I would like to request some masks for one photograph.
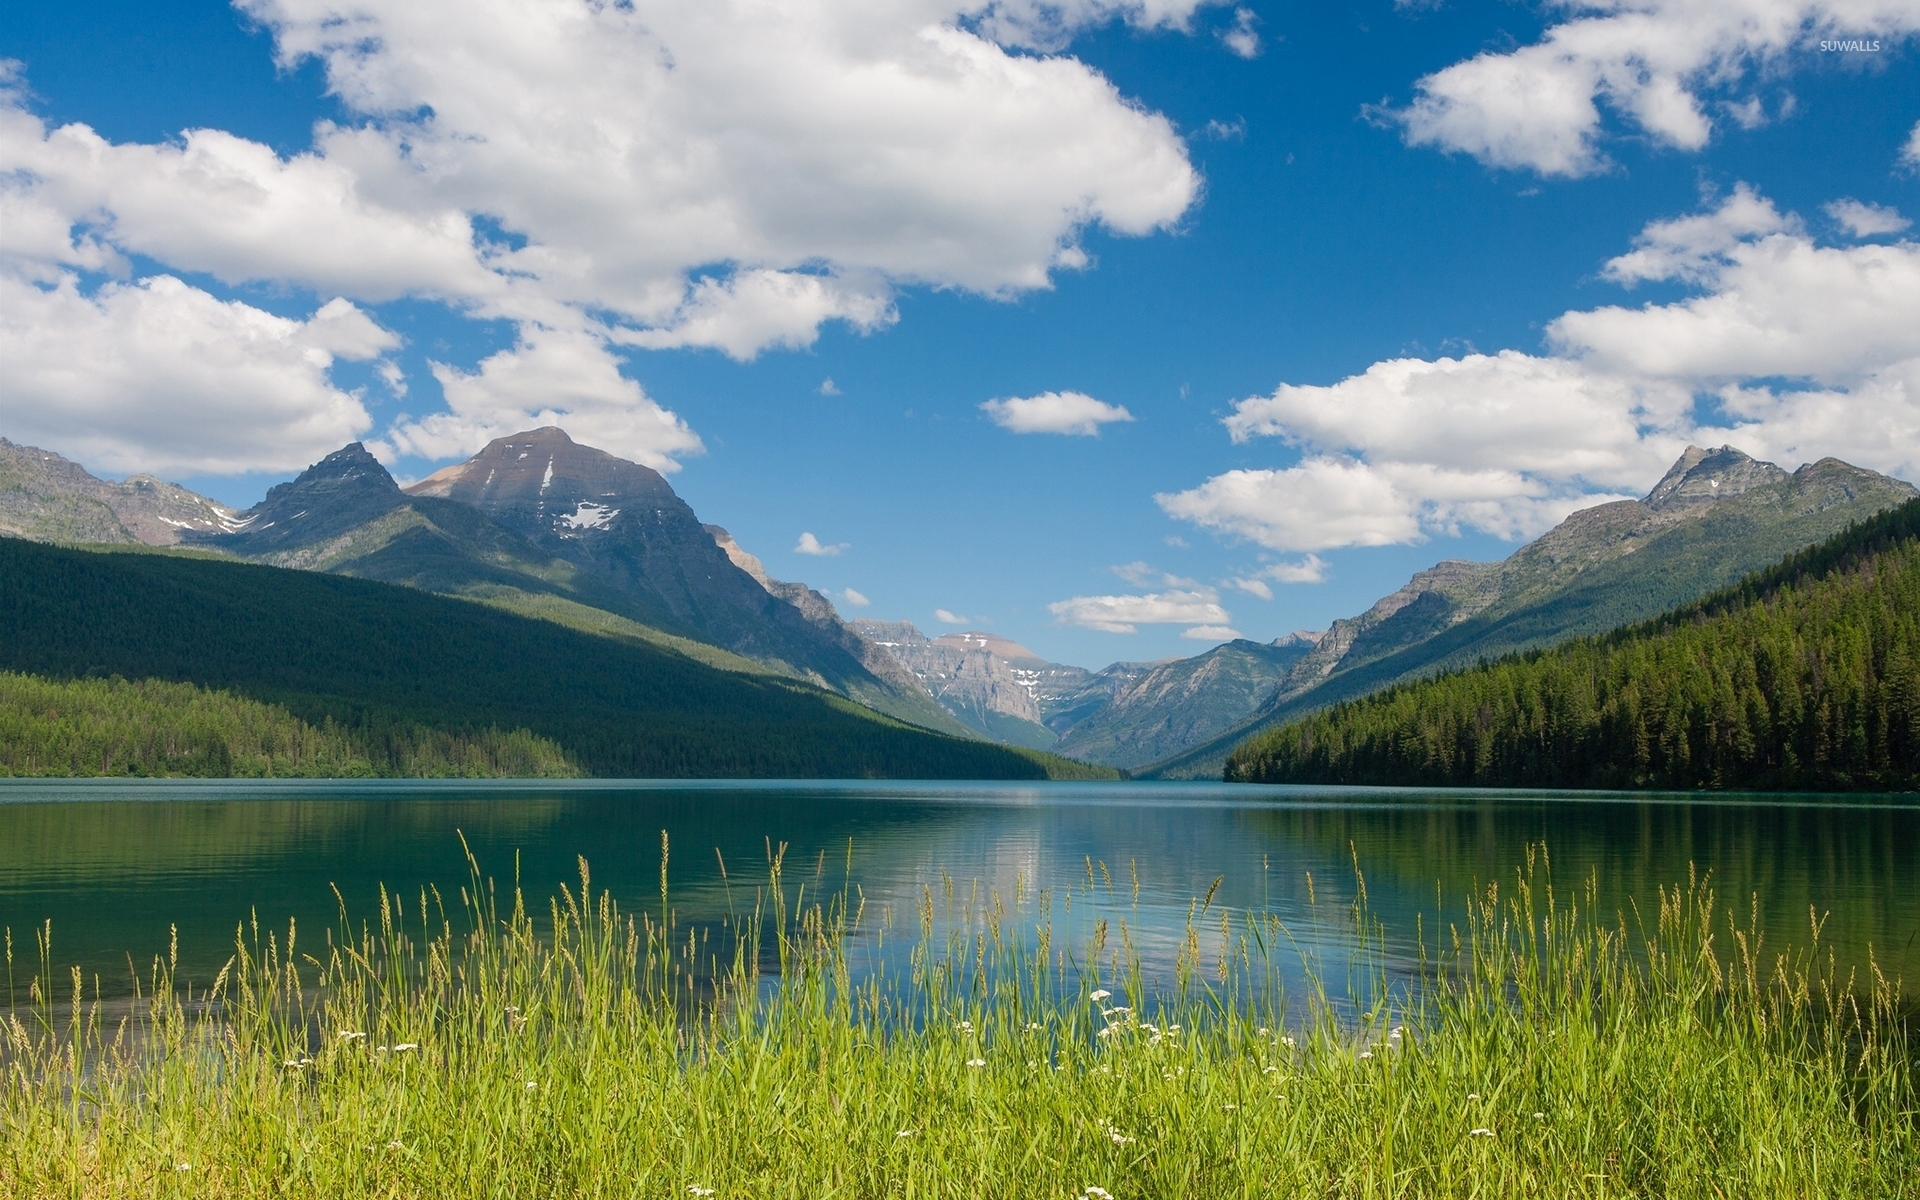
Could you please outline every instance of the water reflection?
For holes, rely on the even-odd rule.
[[[1362,874],[1371,907],[1406,953],[1417,913],[1430,931],[1458,913],[1468,891],[1512,876],[1531,844],[1546,844],[1563,894],[1595,876],[1607,911],[1653,911],[1655,888],[1686,880],[1690,866],[1712,872],[1721,903],[1746,921],[1751,896],[1770,946],[1805,942],[1810,912],[1831,913],[1823,938],[1849,963],[1864,963],[1870,950],[1889,973],[1920,981],[1920,808],[1904,799],[1594,797],[1177,785],[629,784],[192,784],[0,784],[0,923],[14,932],[17,979],[25,980],[33,930],[51,919],[56,965],[78,964],[112,996],[178,933],[185,974],[204,984],[226,959],[236,925],[254,915],[271,927],[296,918],[306,942],[338,919],[334,888],[353,913],[371,915],[381,885],[412,898],[429,885],[454,898],[468,874],[456,830],[503,887],[517,878],[536,902],[576,875],[579,855],[625,907],[658,908],[659,832],[670,835],[673,906],[682,925],[750,907],[774,848],[786,844],[786,880],[816,893],[843,888],[898,932],[865,948],[870,962],[904,947],[929,896],[944,915],[950,883],[956,920],[968,899],[1046,897],[1059,940],[1082,940],[1101,917],[1121,923],[1150,970],[1167,971],[1183,940],[1194,902],[1219,881],[1203,930],[1217,939],[1219,920],[1252,910],[1274,913],[1335,979],[1345,970],[1343,913]]]

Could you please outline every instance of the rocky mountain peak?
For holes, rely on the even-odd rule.
[[[1657,511],[1683,504],[1711,501],[1741,494],[1758,487],[1781,482],[1790,477],[1788,472],[1773,464],[1759,461],[1730,445],[1711,450],[1690,445],[1646,498],[1644,504]]]
[[[330,454],[291,481],[272,487],[261,502],[245,513],[245,519],[221,530],[188,538],[197,541],[214,541],[243,555],[268,555],[295,544],[308,544],[337,535],[382,516],[403,505],[406,499],[388,471],[357,441]]]
[[[495,439],[466,462],[443,469],[405,490],[412,495],[451,499],[490,511],[523,508],[554,514],[557,522],[572,518],[574,530],[604,527],[614,509],[632,504],[657,503],[675,495],[657,471],[592,447],[580,445],[559,427],[545,427]]]

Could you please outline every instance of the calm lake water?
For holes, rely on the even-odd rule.
[[[1052,888],[1055,924],[1068,934],[1103,916],[1124,920],[1150,971],[1170,965],[1193,903],[1220,880],[1208,926],[1217,931],[1220,910],[1275,913],[1307,948],[1322,941],[1330,976],[1347,942],[1340,924],[1362,872],[1371,908],[1404,952],[1416,922],[1458,918],[1468,893],[1492,880],[1511,881],[1531,845],[1546,844],[1557,889],[1570,894],[1596,872],[1608,912],[1634,901],[1651,915],[1657,888],[1709,870],[1723,908],[1736,908],[1744,926],[1754,897],[1769,947],[1805,942],[1810,910],[1830,914],[1823,939],[1849,963],[1874,955],[1889,973],[1920,985],[1920,807],[1909,798],[1609,796],[1232,786],[1216,784],[585,783],[126,781],[0,783],[0,925],[11,929],[20,986],[37,960],[33,933],[49,920],[59,973],[77,963],[109,996],[129,990],[130,965],[142,975],[177,925],[184,975],[204,984],[227,958],[237,924],[256,912],[263,926],[297,920],[308,945],[339,918],[334,888],[357,917],[373,915],[381,885],[410,898],[428,884],[455,898],[468,875],[459,837],[463,833],[485,873],[508,886],[516,876],[538,906],[588,858],[594,882],[626,906],[658,908],[661,830],[670,836],[673,904],[681,924],[718,919],[730,905],[750,906],[770,849],[785,843],[788,885],[857,889],[871,912],[911,932],[923,894],[1027,896]]]

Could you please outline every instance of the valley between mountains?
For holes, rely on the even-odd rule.
[[[479,745],[520,733],[552,743],[514,752],[566,774],[644,769],[667,774],[1068,774],[1118,768],[1143,777],[1218,778],[1234,748],[1256,733],[1394,685],[1648,619],[1705,596],[1920,494],[1906,483],[1828,458],[1791,472],[1729,448],[1688,450],[1645,498],[1586,508],[1500,562],[1442,561],[1356,616],[1265,643],[1236,639],[1193,657],[1088,668],[1048,661],[1008,638],[975,630],[930,637],[909,622],[842,618],[829,599],[803,583],[777,580],[723,528],[703,522],[658,473],[543,428],[497,439],[470,459],[403,488],[362,445],[344,446],[241,513],[157,479],[102,480],[57,455],[0,439],[0,535],[72,548],[158,551],[179,563],[162,571],[124,555],[91,556],[98,569],[12,551],[13,647],[0,669],[48,679],[149,678],[238,693],[303,728],[361,730],[330,752],[373,773],[490,772]],[[408,589],[354,593],[354,610],[371,622],[402,595],[424,593],[463,605],[412,613],[414,639],[447,622],[545,646],[549,669],[604,679],[605,663],[585,671],[579,660],[624,655],[628,672],[673,674],[683,682],[599,707],[587,693],[554,696],[518,712],[511,696],[473,687],[486,651],[470,638],[445,645],[445,680],[488,700],[423,706],[394,694],[355,698],[352,671],[298,684],[255,672],[192,670],[190,641],[171,659],[133,652],[151,619],[134,596],[99,610],[122,638],[91,639],[28,626],[37,570],[79,589],[68,601],[119,588],[175,588],[173,603],[214,579],[189,575],[243,564]],[[766,688],[822,717],[818,739],[761,763],[711,750],[732,735],[726,700],[711,700],[690,726],[673,697],[693,674],[720,687],[757,687],[758,737],[767,738]],[[611,748],[623,719],[645,740],[641,711],[678,729],[679,749],[665,758]],[[289,626],[250,644],[227,629],[201,634],[236,662],[251,653],[285,656]],[[825,749],[847,720],[899,743],[866,759]],[[377,727],[443,750],[409,758],[368,741]],[[282,597],[258,575],[250,593],[290,611],[323,602],[295,587]],[[45,770],[57,760],[93,774],[79,749],[57,752],[51,726],[37,734]],[[566,745],[563,721],[592,711],[597,750]],[[149,741],[143,768],[162,774],[179,767]],[[333,622],[328,638],[380,638]]]

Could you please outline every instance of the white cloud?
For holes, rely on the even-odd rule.
[[[1920,471],[1920,242],[1820,246],[1798,220],[1743,186],[1704,213],[1652,224],[1602,273],[1614,282],[1672,281],[1690,285],[1697,294],[1669,303],[1568,312],[1548,325],[1549,352],[1389,360],[1330,386],[1288,385],[1238,403],[1224,422],[1236,441],[1272,436],[1304,451],[1294,467],[1229,471],[1189,490],[1156,497],[1168,514],[1281,552],[1396,543],[1471,529],[1514,539],[1537,534],[1579,507],[1646,491],[1686,444],[1731,444],[1790,467],[1828,454],[1895,475]]]
[[[1256,28],[1259,18],[1251,8],[1242,7],[1235,10],[1233,23],[1218,34],[1221,41],[1231,52],[1240,57],[1250,59],[1257,57],[1261,49],[1261,40]]]
[[[546,425],[562,425],[575,439],[668,473],[679,468],[673,457],[701,452],[701,441],[679,417],[655,403],[638,384],[620,373],[620,364],[600,340],[585,333],[528,327],[515,347],[487,356],[472,373],[436,361],[431,368],[446,398],[449,411],[396,421],[384,443],[390,451],[440,459],[470,455],[496,437]]]
[[[1316,554],[1308,554],[1299,560],[1273,564],[1249,575],[1230,579],[1228,585],[1266,600],[1273,599],[1273,592],[1267,580],[1289,585],[1322,583],[1327,577],[1329,564]]]
[[[1837,223],[1854,237],[1859,238],[1899,233],[1911,227],[1912,222],[1892,208],[1846,198],[1826,204],[1823,210]]]
[[[1920,168],[1920,122],[1917,122],[1902,148],[1898,160],[1900,164],[1910,168]]]
[[[981,31],[1005,45],[1053,51],[1062,47],[1078,32],[1119,18],[1141,30],[1186,29],[1195,10],[1220,0],[990,0],[970,5],[968,11]]]
[[[397,342],[352,306],[336,300],[307,322],[280,317],[242,303],[222,301],[171,276],[154,276],[134,284],[108,283],[89,296],[65,273],[47,286],[0,272],[0,419],[8,436],[67,454],[98,470],[156,473],[274,471],[301,468],[363,434],[373,422],[358,398],[332,385],[327,372],[335,357],[370,358]]]
[[[1125,407],[1105,403],[1083,393],[1068,391],[1043,393],[1032,397],[988,400],[979,406],[994,423],[1015,433],[1045,433],[1096,437],[1102,424],[1130,422],[1135,419]]]
[[[939,622],[950,625],[966,625],[971,623],[971,618],[956,614],[943,608],[936,608],[935,617]]]
[[[839,593],[840,597],[848,604],[853,607],[861,608],[870,607],[871,601],[867,596],[848,586]]]
[[[840,395],[841,391],[832,378],[827,376],[821,383],[816,390],[819,395],[832,397]]]
[[[1744,183],[1739,183],[1731,195],[1709,211],[1651,223],[1635,237],[1632,251],[1608,261],[1601,272],[1606,279],[1629,286],[1644,281],[1673,279],[1702,284],[1728,262],[1731,253],[1752,239],[1776,233],[1799,232],[1799,222],[1782,215],[1775,206]]]
[[[647,0],[610,5],[576,0],[475,4],[455,0],[236,0],[241,11],[272,34],[282,67],[317,59],[348,119],[318,126],[311,150],[290,156],[220,129],[191,130],[164,144],[115,143],[82,124],[51,128],[28,110],[18,66],[0,66],[0,270],[53,286],[67,269],[128,277],[145,259],[233,284],[262,283],[377,303],[405,296],[439,301],[466,315],[514,321],[521,345],[472,369],[440,368],[462,399],[389,430],[385,450],[464,455],[483,428],[564,410],[574,433],[660,467],[699,447],[693,433],[620,377],[608,346],[711,347],[744,360],[769,347],[808,347],[828,321],[871,332],[895,322],[898,289],[926,285],[1004,298],[1051,285],[1053,271],[1092,265],[1080,242],[1089,228],[1139,237],[1173,226],[1196,200],[1201,182],[1172,123],[1124,97],[1102,73],[1067,55],[1020,53],[1114,20],[1143,29],[1184,29],[1206,0],[867,0],[775,6]],[[566,377],[574,394],[541,399],[518,381],[545,374]]]
[[[1228,625],[1231,615],[1220,606],[1218,593],[1214,589],[1196,586],[1142,595],[1114,595],[1078,596],[1049,604],[1049,611],[1062,623],[1098,631],[1131,634],[1141,624]]]
[[[850,543],[823,544],[810,530],[802,533],[793,551],[795,553],[812,556],[838,556],[849,547]]]
[[[1104,77],[1071,57],[1009,54],[992,36],[1028,43],[1052,13],[1064,29],[1122,17],[1146,26],[1183,24],[1194,3],[959,6],[927,0],[772,6],[642,0],[630,5],[563,3],[473,5],[447,0],[242,0],[242,8],[274,33],[283,63],[318,58],[341,101],[371,122],[326,135],[322,155],[349,167],[363,192],[398,208],[487,213],[527,244],[489,251],[487,266],[529,278],[544,298],[612,313],[654,345],[714,345],[740,357],[764,345],[806,345],[819,320],[842,319],[866,328],[890,318],[888,283],[932,283],[1000,296],[1046,285],[1057,254],[1088,224],[1141,235],[1175,222],[1197,195],[1198,178],[1169,122],[1127,103]]]
[[[1920,10],[1908,0],[1569,0],[1552,6],[1567,15],[1537,42],[1505,51],[1486,51],[1418,80],[1412,104],[1390,115],[1403,126],[1408,143],[1467,153],[1490,165],[1531,170],[1549,176],[1580,176],[1604,169],[1602,106],[1653,142],[1681,150],[1699,150],[1713,137],[1710,102],[1769,74],[1824,35],[1867,30],[1887,41],[1901,41],[1920,30]]]
[[[1188,627],[1180,636],[1185,639],[1219,642],[1237,639],[1244,635],[1228,626],[1212,625]]]

